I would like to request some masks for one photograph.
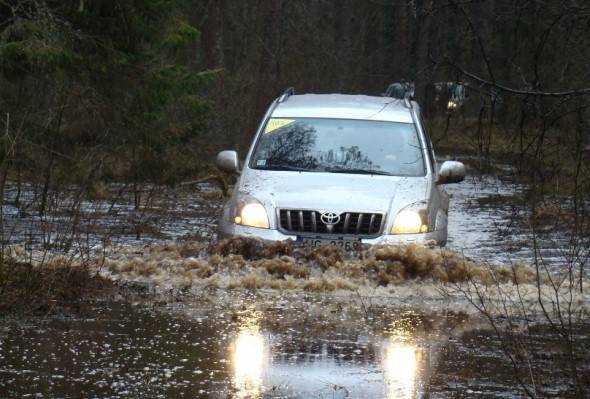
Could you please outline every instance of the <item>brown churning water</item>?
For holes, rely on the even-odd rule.
[[[372,247],[353,253],[347,253],[335,247],[323,247],[312,249],[297,247],[291,241],[270,243],[250,238],[231,238],[210,245],[194,242],[147,246],[140,250],[119,251],[106,259],[104,264],[111,277],[117,280],[132,280],[178,288],[187,288],[193,286],[204,286],[218,288],[243,288],[300,289],[312,291],[354,290],[360,288],[372,288],[394,286],[409,281],[440,283],[462,283],[471,281],[486,285],[515,282],[530,283],[536,278],[533,269],[519,264],[511,267],[491,266],[475,262],[455,251],[412,244],[407,245]]]

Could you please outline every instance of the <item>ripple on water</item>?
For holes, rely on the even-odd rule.
[[[242,398],[289,397],[414,398],[429,393],[438,397],[455,397],[470,389],[473,395],[512,396],[519,394],[512,367],[501,351],[500,344],[476,315],[436,307],[422,310],[397,304],[363,304],[359,301],[318,296],[282,295],[264,299],[252,294],[234,293],[229,301],[213,297],[196,302],[162,307],[104,304],[91,319],[54,320],[44,323],[43,329],[17,327],[2,333],[0,351],[0,394],[6,398],[39,393],[43,396],[76,397],[181,397]],[[539,370],[548,383],[559,386],[561,376],[553,370]]]

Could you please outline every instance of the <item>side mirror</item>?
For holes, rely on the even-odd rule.
[[[438,176],[437,184],[443,184],[456,183],[460,182],[464,180],[466,174],[466,170],[464,164],[460,162],[454,161],[446,161],[441,165]]]
[[[216,165],[222,170],[228,173],[239,173],[239,169],[238,156],[237,152],[232,150],[228,150],[222,151],[217,155],[216,161]]]

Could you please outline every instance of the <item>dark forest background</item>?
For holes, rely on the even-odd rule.
[[[271,0],[230,1],[226,0],[0,0],[0,117],[2,178],[37,183],[43,192],[63,183],[90,185],[97,180],[172,184],[212,172],[212,159],[219,149],[234,148],[244,153],[269,103],[287,87],[294,86],[297,92],[333,92],[381,95],[389,83],[403,79],[416,82],[416,97],[423,107],[438,146],[474,152],[480,155],[510,156],[523,170],[540,160],[553,162],[542,174],[566,169],[579,174],[587,142],[590,75],[590,4],[585,1],[507,0]],[[465,81],[469,95],[462,113],[450,114],[436,103],[435,83]]]

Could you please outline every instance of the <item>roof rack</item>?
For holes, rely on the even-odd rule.
[[[290,87],[286,89],[280,97],[279,96],[278,102],[281,103],[287,100],[290,96],[295,94],[295,92],[294,87]]]
[[[395,82],[389,85],[386,90],[382,95],[385,97],[390,97],[405,101],[406,99],[411,102],[413,99],[414,92],[415,90],[415,86],[414,82],[400,81],[402,82]]]

